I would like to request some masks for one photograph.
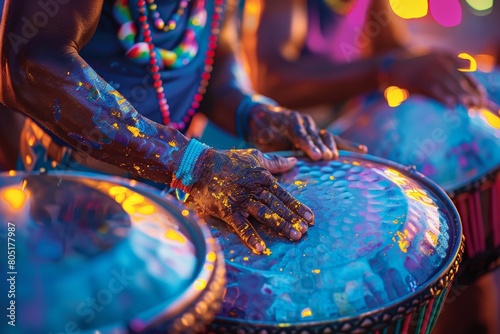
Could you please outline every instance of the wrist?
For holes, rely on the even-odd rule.
[[[176,194],[179,200],[185,201],[191,192],[192,187],[198,180],[200,175],[199,171],[203,163],[204,158],[211,149],[207,145],[203,144],[195,139],[191,139],[183,152],[179,166],[173,175],[170,187],[176,189]]]
[[[236,111],[235,124],[236,131],[238,137],[247,140],[250,135],[250,116],[251,112],[255,107],[260,105],[271,106],[278,106],[279,104],[275,101],[267,97],[263,96],[259,94],[255,94],[251,95],[245,95],[240,102]]]

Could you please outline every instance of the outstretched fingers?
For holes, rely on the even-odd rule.
[[[226,221],[234,230],[238,236],[255,254],[260,254],[267,248],[264,242],[247,219],[242,215],[238,213],[234,213],[234,214],[227,218]]]
[[[295,198],[281,186],[275,182],[269,187],[269,191],[280,201],[284,204],[284,206],[292,212],[297,214],[304,219],[305,222],[311,225],[315,224],[314,223],[314,215],[311,209],[299,201]]]

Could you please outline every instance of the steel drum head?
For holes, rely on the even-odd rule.
[[[221,243],[226,261],[228,282],[222,311],[216,319],[219,324],[233,325],[239,328],[252,327],[295,328],[328,325],[332,333],[353,331],[359,326],[368,330],[399,317],[437,295],[449,282],[456,271],[460,257],[462,232],[458,215],[447,195],[433,183],[418,173],[377,158],[342,152],[338,161],[314,162],[301,158],[293,170],[280,176],[278,181],[296,198],[310,207],[315,213],[315,225],[297,242],[291,242],[261,227],[257,228],[269,249],[269,255],[254,255],[220,221],[211,221],[212,232]]]
[[[478,71],[470,74],[474,76],[481,85],[485,88],[487,92],[488,98],[500,106],[500,70],[497,68],[490,72],[482,72]]]
[[[117,333],[148,330],[153,327],[186,327],[173,322],[175,318],[192,311],[193,303],[205,302],[204,316],[193,311],[186,321],[188,325],[195,326],[215,312],[218,297],[222,296],[224,271],[216,245],[207,228],[198,224],[192,213],[173,200],[159,197],[159,193],[134,181],[119,178],[80,173],[58,173],[45,175],[24,174],[0,176],[0,213],[3,220],[15,226],[15,242],[15,264],[8,272],[16,272],[16,328],[20,333],[65,332],[92,332],[103,329]],[[217,287],[208,287],[213,282]]]
[[[416,169],[429,177],[450,193],[471,185],[488,175],[494,174],[500,166],[500,118],[487,110],[467,110],[461,105],[454,109],[446,109],[441,103],[421,97],[411,97],[396,108],[390,108],[383,99],[378,99],[374,102],[369,102],[351,115],[346,116],[345,126],[340,132],[342,137],[367,145],[370,153],[399,163],[406,166],[415,165]]]

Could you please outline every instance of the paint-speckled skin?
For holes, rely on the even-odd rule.
[[[60,6],[58,13],[41,29],[31,37],[18,43],[9,42],[0,44],[0,76],[7,80],[0,80],[0,102],[31,117],[48,130],[70,145],[87,153],[96,159],[115,166],[128,173],[166,184],[172,184],[172,176],[179,168],[188,140],[182,133],[171,127],[154,122],[144,117],[141,110],[136,110],[128,100],[107,82],[81,57],[80,52],[92,37],[100,21],[104,0],[80,1],[72,0]],[[251,118],[253,126],[259,129],[251,134],[258,139],[261,129],[277,130],[274,139],[261,147],[270,150],[274,149],[277,141],[285,141],[286,148],[298,146],[314,159],[332,159],[336,154],[335,140],[332,135],[317,128],[310,118],[290,110],[283,111],[264,105],[259,105]],[[200,195],[214,186],[213,175],[221,178],[229,189],[234,188],[242,178],[252,174],[253,170],[266,167],[272,172],[283,171],[283,164],[290,168],[294,165],[277,160],[270,164],[264,159],[249,159],[246,152],[213,152],[196,167],[193,174],[194,186],[201,177],[206,184],[199,184],[192,198],[206,206],[216,206],[220,203],[207,203],[218,200],[211,196]],[[219,43],[215,59],[218,63],[211,75],[211,89],[207,91],[204,110],[213,119],[225,124],[225,129],[235,132],[235,112],[239,104],[248,92],[236,84],[237,80],[231,70],[235,62],[232,40],[224,40]],[[7,4],[0,36],[23,35],[24,27],[20,17],[33,17],[39,9],[38,0],[27,0],[22,2],[10,0]],[[248,200],[255,194],[268,191],[272,183],[261,184],[257,179],[249,181],[253,188],[241,196]],[[226,165],[223,173],[211,169],[219,160],[239,162]],[[248,224],[240,219],[251,214],[248,207],[240,206],[238,218],[243,225]],[[273,126],[279,123],[287,125],[288,131],[279,131]],[[231,211],[225,222],[233,225],[235,212]],[[152,74],[146,65],[143,69],[146,79]],[[348,148],[359,150],[357,146],[342,142]],[[282,219],[286,219],[286,212],[275,212]],[[257,239],[253,245],[258,248],[262,243]],[[221,34],[221,40],[225,38],[232,34]],[[222,191],[221,196],[228,201],[227,195]],[[221,9],[216,15],[221,16],[225,12]],[[212,68],[212,62],[202,65]],[[215,45],[214,38],[208,42]],[[130,5],[139,4],[134,0]],[[178,92],[181,96],[187,92]]]

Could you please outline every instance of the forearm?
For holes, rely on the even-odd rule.
[[[137,175],[162,183],[169,183],[182,154],[182,150],[189,140],[175,130],[150,121],[140,115],[127,100],[101,78],[75,51],[68,48],[63,50],[32,49],[7,57],[3,71],[9,79],[5,81],[3,90],[10,91],[6,94],[8,106],[20,111],[36,120],[50,131],[72,146],[83,148],[93,157]]]
[[[342,102],[354,96],[378,89],[378,73],[379,65],[383,56],[379,56],[360,60],[345,64],[333,64],[330,60],[314,59],[309,60],[301,59],[291,62],[283,59],[260,67],[266,70],[265,74],[266,80],[262,79],[257,91],[276,100],[282,105],[291,108],[300,108],[322,104],[333,104]]]

